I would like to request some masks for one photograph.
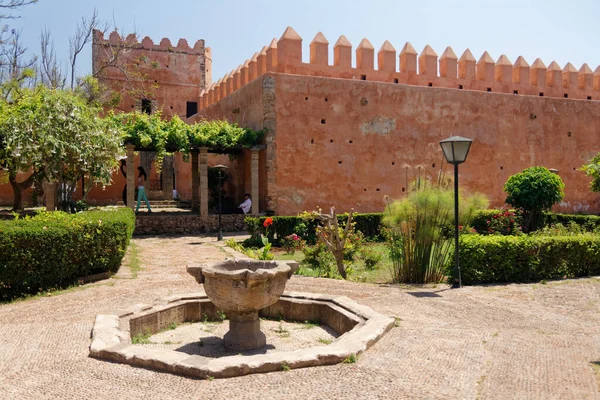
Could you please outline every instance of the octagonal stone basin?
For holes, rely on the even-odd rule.
[[[228,260],[223,262],[192,265],[187,266],[187,271],[195,278],[197,282],[204,285],[205,292],[214,305],[225,312],[229,320],[229,330],[223,338],[226,349],[236,351],[257,349],[266,345],[266,337],[260,329],[259,311],[277,302],[285,289],[286,282],[298,268],[298,263],[293,261]]]

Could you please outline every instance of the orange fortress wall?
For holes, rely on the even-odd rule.
[[[126,112],[142,109],[142,96],[151,102],[153,113],[160,110],[165,117],[176,115],[183,119],[188,117],[188,102],[197,104],[199,92],[211,83],[211,49],[206,47],[203,40],[197,40],[192,48],[185,39],[180,39],[175,46],[165,37],[157,45],[147,36],[139,44],[134,35],[123,37],[113,31],[106,40],[100,31],[95,31],[93,45],[93,70],[98,71],[103,65],[107,65],[115,50],[122,53],[120,64],[125,65],[127,70],[133,72],[130,76],[134,81],[129,83],[126,76],[119,68],[106,68],[100,76],[102,82],[121,94],[121,101],[117,109]],[[175,173],[175,186],[181,198],[188,200],[191,198],[191,163],[183,161],[181,155],[175,155],[172,167]],[[90,194],[90,201],[96,200],[102,203],[113,202],[121,198],[121,192],[124,180],[114,176],[114,181],[122,180],[121,184],[113,185],[102,193],[96,191]],[[152,171],[149,178],[157,180],[157,171]],[[140,95],[143,89],[145,96]]]
[[[353,68],[351,43],[343,36],[335,43],[333,64],[328,59],[328,42],[320,32],[310,44],[310,63],[302,63],[302,38],[289,27],[283,35],[202,93],[200,101],[201,115],[233,121],[258,106],[254,103],[262,100],[263,126],[268,127],[264,185],[267,191],[265,208],[284,214],[333,205],[343,210],[382,211],[384,194],[396,198],[404,195],[409,181],[419,174],[435,178],[441,166],[450,172],[450,167],[444,161],[438,142],[454,134],[475,139],[468,161],[461,167],[461,186],[469,191],[483,191],[497,207],[504,202],[503,184],[509,176],[530,166],[541,165],[558,170],[566,185],[566,198],[555,210],[569,212],[599,212],[600,198],[588,190],[589,180],[578,168],[593,154],[600,151],[600,137],[596,121],[600,116],[600,98],[600,68],[594,74],[585,63],[578,72],[570,63],[562,69],[553,61],[547,68],[539,58],[530,66],[521,56],[513,66],[505,55],[494,62],[486,51],[477,62],[468,49],[459,60],[450,47],[439,57],[428,45],[419,56],[408,42],[399,55],[387,40],[377,54],[377,70],[375,66],[375,50],[366,38],[356,48]],[[262,94],[255,91],[262,85]]]
[[[419,53],[407,42],[399,52],[386,40],[377,51],[366,38],[355,47],[342,35],[333,46],[333,60],[329,58],[330,42],[319,32],[310,44],[310,54],[303,63],[302,38],[290,27],[279,39],[275,39],[217,82],[211,83],[211,52],[200,40],[191,49],[183,39],[175,47],[165,38],[157,46],[147,37],[130,52],[131,61],[139,60],[142,54],[151,67],[143,84],[153,89],[153,110],[162,109],[164,114],[186,116],[186,102],[197,101],[199,113],[186,121],[191,122],[204,118],[225,119],[253,129],[267,128],[266,149],[260,151],[260,211],[272,210],[282,215],[333,205],[342,210],[381,211],[385,194],[395,198],[405,195],[410,181],[419,174],[435,180],[441,168],[449,175],[452,168],[444,161],[438,142],[454,134],[475,139],[467,162],[460,167],[461,188],[486,194],[495,206],[503,205],[505,196],[501,188],[510,175],[536,164],[556,169],[566,184],[566,198],[555,210],[567,212],[600,212],[600,195],[589,192],[589,180],[578,168],[592,155],[600,151],[600,67],[593,71],[585,64],[578,70],[569,63],[562,69],[555,61],[546,65],[540,58],[530,64],[521,56],[512,63],[504,54],[495,61],[486,51],[477,60],[467,48],[459,58],[449,46],[440,56],[428,45]],[[250,164],[248,154],[238,156],[230,163],[231,185],[237,198],[249,189]],[[191,196],[191,166],[176,156],[175,165],[177,188],[184,199]],[[94,41],[94,66],[100,65],[108,49],[124,40],[114,33],[106,40],[97,34]],[[116,177],[117,187],[93,193],[92,201],[113,202],[120,199],[123,181]],[[116,89],[123,86],[123,75],[114,70],[102,79]],[[125,95],[118,109],[125,111],[141,107],[140,101]],[[208,164],[226,161],[212,157]]]

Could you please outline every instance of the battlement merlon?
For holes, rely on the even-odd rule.
[[[133,49],[143,49],[153,51],[160,51],[185,54],[205,55],[206,50],[204,40],[200,39],[196,41],[193,47],[189,45],[186,39],[180,39],[174,47],[172,43],[168,38],[162,38],[158,44],[155,44],[153,40],[146,35],[139,43],[138,38],[135,34],[130,34],[123,38],[118,32],[112,31],[106,40],[102,31],[95,29],[93,32],[93,45],[114,46],[124,46]]]
[[[333,47],[333,64],[329,59],[329,40],[319,31],[310,44],[309,62],[302,62],[303,39],[292,27],[288,27],[279,39],[275,39],[243,64],[241,68],[232,71],[201,96],[201,109],[207,107],[265,73],[274,72],[299,75],[327,77],[456,89],[520,95],[540,96],[580,100],[600,100],[600,66],[594,72],[586,63],[578,70],[569,62],[563,69],[554,61],[547,67],[539,58],[531,65],[520,55],[513,64],[506,55],[501,55],[496,62],[486,50],[477,61],[468,48],[459,59],[450,46],[440,56],[427,44],[420,55],[408,41],[398,55],[392,44],[386,40],[377,53],[368,39],[363,39],[355,50],[355,67],[352,66],[352,43],[342,34]],[[233,74],[233,84],[228,84],[228,78]]]

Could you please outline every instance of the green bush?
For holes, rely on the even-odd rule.
[[[108,271],[117,272],[135,226],[135,217],[131,209],[121,209],[117,211],[92,211],[75,214],[68,214],[61,212],[41,213],[34,217],[0,222],[0,301],[6,301],[13,298],[49,289],[65,287],[75,282],[77,278]]]
[[[564,196],[564,184],[560,176],[551,172],[546,167],[530,167],[517,174],[511,176],[504,185],[504,190],[507,194],[506,203],[518,208],[522,209],[524,222],[523,231],[529,232],[539,228],[541,226],[542,212],[549,209],[555,204],[561,201]]]
[[[560,224],[567,226],[574,222],[579,225],[586,231],[592,231],[600,229],[600,216],[594,215],[572,214],[546,213],[544,216],[544,225],[547,226],[551,225]]]
[[[502,210],[484,210],[481,212],[475,213],[475,218],[472,226],[476,233],[484,235],[494,234],[507,235],[517,235],[522,234],[522,229],[523,221],[520,211],[515,210],[500,209]]]
[[[593,178],[592,182],[590,183],[590,187],[593,192],[600,192],[600,153],[598,153],[579,169],[585,172],[586,175]]]
[[[600,236],[587,233],[578,235],[564,236],[537,236],[463,235],[460,239],[460,261],[462,280],[463,284],[475,284],[509,282],[535,282],[543,280],[580,277],[600,274]],[[456,272],[452,262],[448,266],[448,273],[454,282]]]
[[[332,254],[324,244],[320,243],[314,246],[307,246],[302,250],[304,254],[304,258],[301,262],[300,268],[296,273],[300,275],[312,275],[310,274],[303,273],[304,268],[307,268],[316,274],[317,277],[325,277],[330,278],[336,276],[335,260]]]
[[[383,214],[381,213],[366,213],[362,214],[353,214],[353,220],[355,224],[355,230],[361,232],[365,238],[365,239],[373,241],[379,241],[383,240],[381,233],[382,223],[381,225]],[[342,216],[337,216],[340,221],[347,219],[347,214],[342,214]]]
[[[363,246],[360,250],[360,257],[365,267],[365,269],[370,271],[374,270],[376,266],[380,263],[383,257],[383,254],[369,246]]]
[[[281,240],[285,237],[295,233],[310,244],[314,244],[316,240],[316,227],[318,223],[315,219],[307,219],[300,216],[272,216],[273,224],[269,229],[269,240],[281,247]],[[384,241],[381,231],[382,227],[381,222],[384,213],[366,213],[364,214],[354,214],[355,229],[364,235],[365,240],[372,241]],[[592,231],[600,227],[600,216],[572,214],[557,214],[548,212],[544,214],[544,225],[550,225],[560,223],[566,226],[571,222],[575,222],[582,226],[586,231]],[[497,209],[487,209],[473,212],[469,224],[479,232],[484,232],[488,230],[487,221],[503,211]],[[259,233],[264,233],[263,223],[267,217],[246,217],[245,221],[248,232],[252,235]],[[249,239],[244,246],[262,246],[259,235],[256,241]],[[339,214],[338,219],[341,225],[347,218],[347,214]],[[449,224],[447,229],[452,233],[454,228]]]
[[[392,274],[394,282],[407,283],[423,283],[440,282],[446,278],[445,264],[451,259],[452,243],[453,229],[448,232],[448,228],[454,221],[454,193],[447,186],[438,184],[419,186],[405,197],[388,205],[383,222],[389,229],[387,233],[390,256],[393,266]],[[460,203],[460,214],[459,229],[462,224],[466,225],[470,223],[470,219],[475,211],[486,207],[490,204],[484,196],[477,194],[469,197],[464,196]]]
[[[559,224],[566,226],[576,223],[581,226],[584,231],[591,232],[600,228],[600,216],[595,215],[575,214],[564,214],[548,212],[543,214],[543,226],[547,226]],[[473,228],[479,233],[485,233],[488,228],[487,221],[492,219],[495,216],[503,212],[498,209],[487,209],[475,212],[470,223]]]
[[[486,231],[488,229],[487,222],[493,218],[493,216],[499,214],[501,211],[497,209],[486,209],[475,212],[469,224],[479,233]]]
[[[316,241],[316,229],[318,222],[316,219],[305,216],[272,216],[273,224],[269,227],[268,234],[269,240],[280,247],[282,239],[289,235],[296,234],[309,243],[314,244]],[[365,239],[373,241],[383,240],[380,234],[382,213],[366,213],[364,214],[354,214],[353,219],[355,226],[355,230],[361,232]],[[256,236],[260,233],[266,233],[263,224],[267,217],[246,217],[245,220],[249,234]],[[347,221],[347,214],[338,214],[338,222],[342,225]],[[253,240],[251,238],[247,244],[251,245]]]

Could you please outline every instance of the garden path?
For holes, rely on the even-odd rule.
[[[114,278],[55,295],[0,305],[0,399],[76,398],[96,399],[304,399],[399,399],[403,398],[454,399],[585,399],[600,398],[600,279],[594,278],[526,285],[480,286],[451,290],[444,285],[426,287],[364,284],[294,276],[288,284],[290,290],[346,295],[384,314],[401,318],[400,323],[354,363],[210,381],[201,381],[88,358],[91,329],[96,315],[178,293],[187,293],[199,288],[185,270],[186,260],[221,260],[232,254],[212,237],[188,237],[135,238],[124,263],[133,264],[138,256],[142,268],[135,276],[125,265]]]

